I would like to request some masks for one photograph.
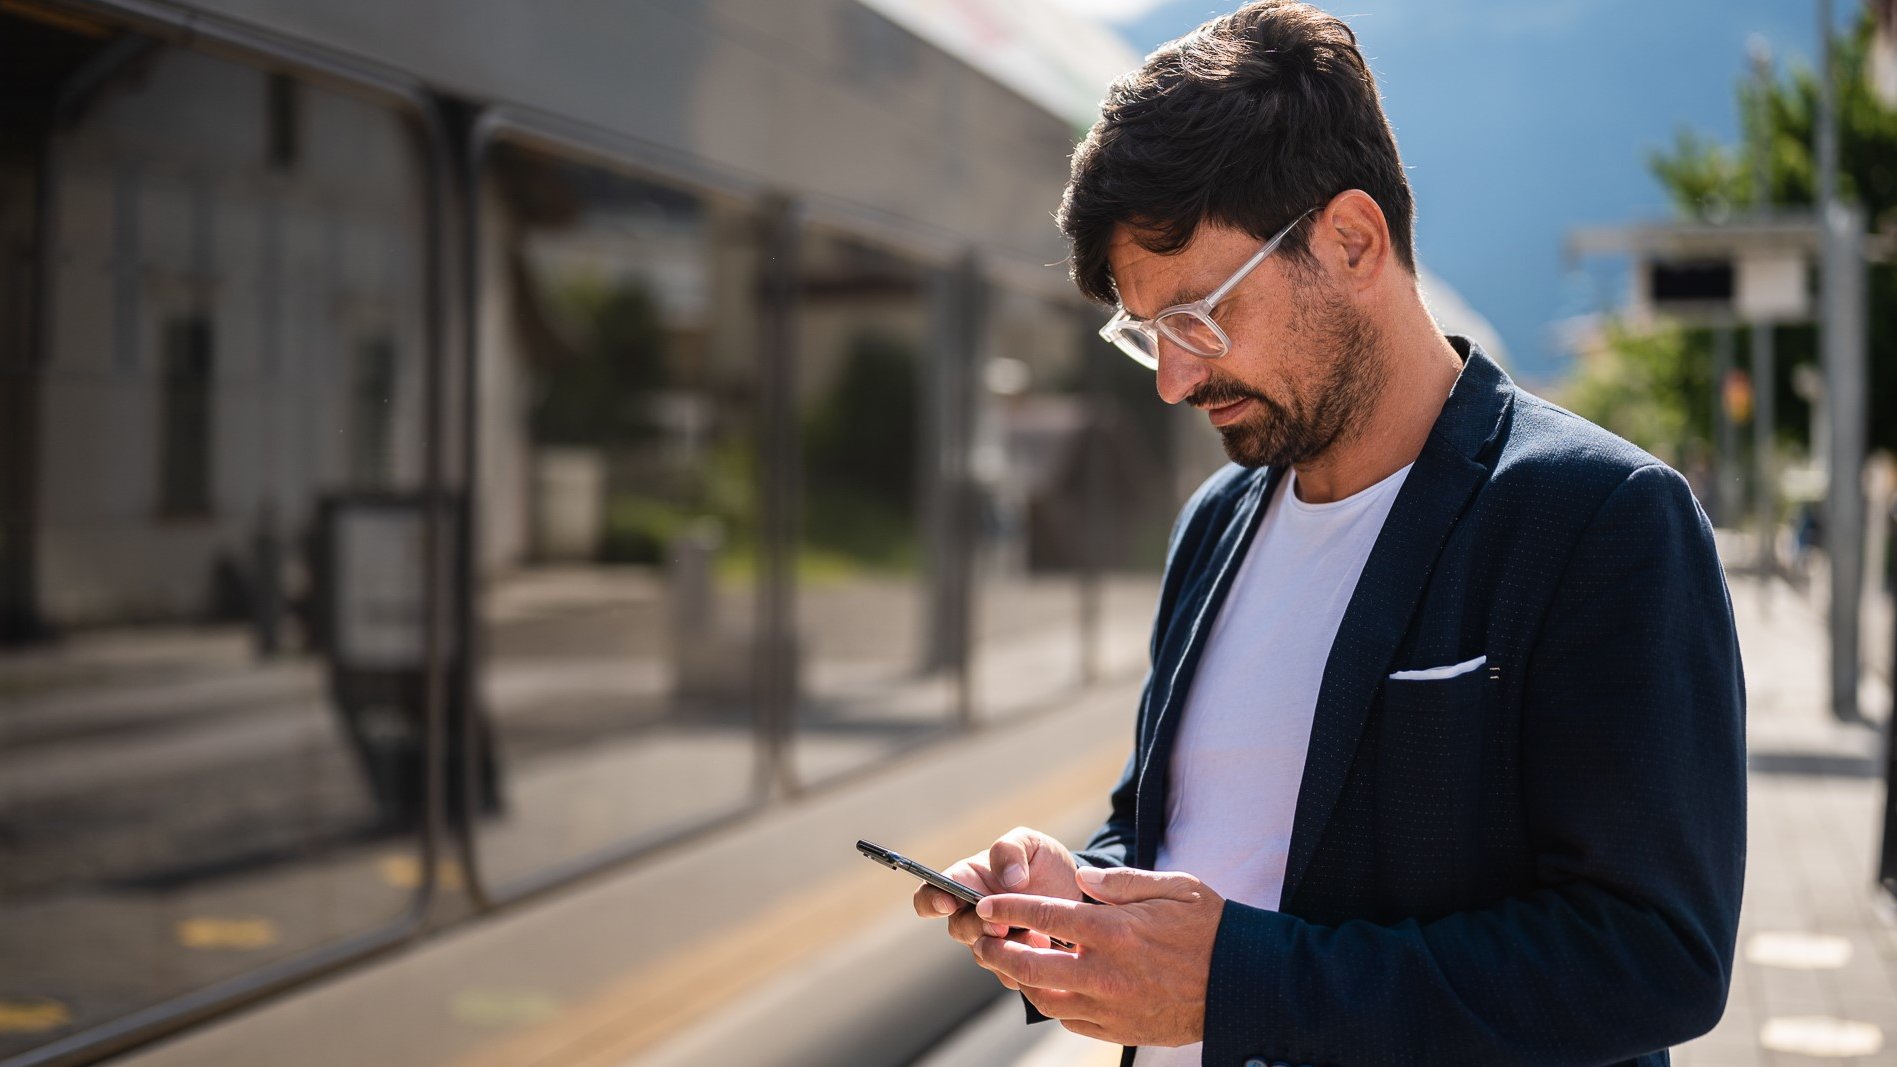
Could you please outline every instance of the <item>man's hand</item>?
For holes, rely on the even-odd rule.
[[[1119,868],[1104,870],[1088,868],[1077,871],[1077,884],[1100,905],[1011,893],[986,898],[974,909],[989,925],[1021,927],[1076,943],[1079,951],[1071,953],[994,937],[982,937],[972,946],[977,961],[1011,987],[1017,987],[1041,1012],[1084,1036],[1127,1045],[1179,1046],[1203,1039],[1206,990],[1211,954],[1223,909],[1224,899],[1192,875]]]
[[[1083,898],[1075,882],[1076,860],[1059,841],[1035,829],[1018,827],[999,838],[986,852],[973,855],[943,870],[948,877],[987,893],[1021,893],[1079,901]],[[1009,935],[1006,924],[984,924],[971,907],[939,890],[924,884],[912,898],[916,914],[925,918],[949,917],[948,931],[955,940],[970,946],[983,936],[1002,937]],[[1049,943],[1045,937],[1029,937],[1029,943],[1045,948]]]

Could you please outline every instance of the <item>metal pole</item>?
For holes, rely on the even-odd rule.
[[[1751,362],[1754,400],[1752,429],[1755,472],[1754,506],[1758,540],[1758,566],[1762,581],[1777,574],[1775,539],[1778,512],[1774,422],[1775,418],[1775,366],[1774,333],[1772,324],[1754,321],[1751,328]]]
[[[1888,723],[1885,732],[1885,755],[1883,773],[1886,794],[1877,881],[1890,893],[1897,896],[1897,789],[1892,788],[1897,785],[1897,730],[1890,729]],[[1887,517],[1892,543],[1897,543],[1897,507]]]
[[[1833,69],[1834,57],[1831,0],[1818,0],[1820,63],[1818,75],[1818,99],[1816,196],[1820,213],[1835,200],[1837,183],[1838,145]]]
[[[761,210],[764,248],[759,353],[762,402],[758,465],[760,510],[760,643],[756,657],[759,739],[764,753],[758,764],[757,790],[761,797],[798,792],[792,749],[800,695],[794,573],[800,530],[799,506],[801,455],[796,419],[797,317],[801,289],[800,254],[801,217],[794,202],[778,197],[769,199]]]
[[[1777,572],[1775,537],[1778,513],[1775,443],[1775,338],[1772,324],[1756,320],[1751,324],[1750,355],[1753,385],[1753,407],[1752,418],[1755,483],[1753,498],[1758,542],[1758,565],[1762,590]],[[1768,99],[1772,83],[1770,46],[1763,37],[1754,36],[1750,48],[1758,95],[1754,109],[1755,133],[1753,168],[1755,211],[1763,218],[1773,211],[1769,145],[1770,119]]]
[[[935,295],[939,345],[934,357],[933,413],[937,423],[930,435],[936,462],[923,474],[935,504],[928,531],[937,544],[936,561],[931,573],[933,610],[927,670],[946,669],[954,677],[954,722],[964,730],[974,725],[973,683],[974,557],[976,540],[975,491],[970,475],[969,459],[981,360],[987,283],[979,257],[972,253],[937,274],[942,283]]]
[[[1084,304],[1073,311],[1075,341],[1083,369],[1088,429],[1085,440],[1083,493],[1086,520],[1079,540],[1082,551],[1080,613],[1082,684],[1091,686],[1100,680],[1103,637],[1102,631],[1106,532],[1111,521],[1105,445],[1109,426],[1110,399],[1104,373],[1109,363],[1099,358],[1094,309]]]
[[[1722,527],[1733,527],[1741,510],[1736,489],[1735,478],[1738,443],[1737,428],[1727,402],[1726,387],[1734,368],[1734,327],[1729,323],[1723,322],[1714,327],[1714,373],[1713,377],[1715,438],[1717,450],[1713,465],[1715,484],[1713,496],[1716,524]]]
[[[1834,715],[1843,722],[1860,720],[1857,689],[1860,664],[1861,608],[1866,520],[1862,475],[1867,436],[1867,322],[1864,298],[1866,269],[1862,254],[1864,215],[1859,209],[1833,203],[1824,218],[1826,252],[1823,349],[1830,434],[1830,468],[1825,536],[1831,564],[1832,704]]]
[[[1830,0],[1818,0],[1821,59],[1818,72],[1817,171],[1816,195],[1821,225],[1821,341],[1828,410],[1828,486],[1825,535],[1831,575],[1830,606],[1832,709],[1838,720],[1853,721],[1860,719],[1857,696],[1864,519],[1861,478],[1863,452],[1864,362],[1861,345],[1862,309],[1852,280],[1863,270],[1854,233],[1862,233],[1862,219],[1837,203],[1838,144],[1833,68],[1834,50]]]

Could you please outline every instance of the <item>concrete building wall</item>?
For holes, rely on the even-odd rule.
[[[50,356],[42,380],[39,604],[53,625],[197,618],[209,610],[219,561],[242,565],[265,527],[292,548],[301,540],[319,494],[332,489],[411,486],[420,478],[423,352],[419,189],[413,148],[401,119],[353,98],[297,85],[297,152],[287,167],[267,161],[266,74],[213,57],[162,47],[101,91],[79,121],[56,139]],[[167,334],[196,318],[210,335],[207,507],[168,509],[162,490]],[[394,387],[378,413],[354,394],[352,374],[365,346],[381,342],[394,351]],[[380,471],[364,470],[355,440],[376,417],[390,427]]]

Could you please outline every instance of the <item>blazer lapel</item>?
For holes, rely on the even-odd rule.
[[[1255,535],[1264,507],[1282,478],[1282,470],[1266,468],[1256,474],[1200,573],[1204,576],[1186,590],[1175,616],[1186,622],[1182,648],[1175,654],[1158,656],[1157,663],[1172,663],[1171,673],[1154,692],[1156,711],[1152,719],[1150,742],[1142,745],[1136,797],[1136,866],[1149,869],[1156,863],[1158,846],[1164,827],[1171,751],[1177,732],[1180,710],[1200,660],[1207,639],[1247,549]]]
[[[1451,530],[1489,471],[1475,459],[1496,436],[1509,403],[1511,386],[1505,374],[1473,344],[1453,337],[1458,349],[1466,345],[1464,369],[1391,508],[1349,602],[1325,666],[1295,815],[1281,902],[1291,904],[1341,794],[1375,694],[1385,675]]]

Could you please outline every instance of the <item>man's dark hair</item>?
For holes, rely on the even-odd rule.
[[[1212,222],[1245,231],[1263,241],[1302,212],[1348,189],[1361,189],[1375,199],[1386,217],[1397,258],[1414,274],[1412,195],[1372,76],[1348,25],[1305,3],[1258,0],[1156,50],[1141,67],[1112,85],[1099,120],[1076,149],[1058,221],[1072,245],[1071,268],[1075,284],[1089,297],[1109,305],[1117,299],[1106,253],[1116,224],[1126,223],[1148,251],[1168,255],[1184,248],[1201,223]],[[1288,236],[1278,253],[1298,265],[1311,266],[1307,223]]]

